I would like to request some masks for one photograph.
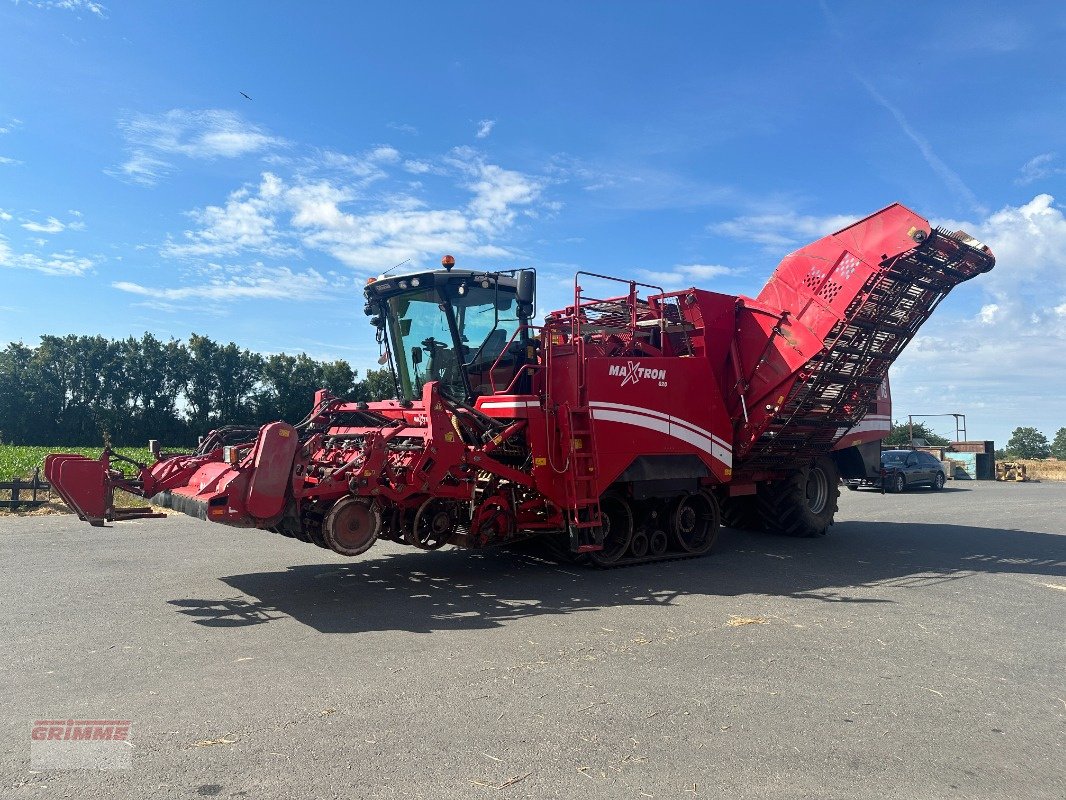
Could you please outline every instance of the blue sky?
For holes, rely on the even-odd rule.
[[[564,304],[575,268],[646,278],[656,283],[755,295],[784,253],[898,199],[936,223],[965,229],[992,245],[1000,260],[996,271],[953,292],[893,370],[895,415],[965,412],[971,437],[1005,441],[1016,425],[1034,425],[1050,436],[1066,423],[1066,95],[1066,5],[1056,3],[409,3],[89,2],[85,0],[0,0],[0,343],[66,333],[187,337],[193,331],[264,352],[300,351],[372,367],[378,353],[361,308],[364,279],[405,260],[430,267],[447,251],[462,265],[538,268],[541,310]],[[951,421],[930,421],[953,434]]]

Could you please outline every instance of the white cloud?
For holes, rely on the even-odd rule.
[[[257,264],[249,268],[234,267],[218,268],[219,275],[199,284],[165,288],[153,288],[136,283],[125,281],[112,282],[112,287],[121,291],[160,301],[198,300],[212,302],[251,299],[313,300],[322,297],[323,292],[337,288],[336,284],[313,269],[302,272],[294,272],[288,268],[270,268]]]
[[[382,145],[376,147],[370,151],[369,156],[373,161],[383,163],[397,163],[401,158],[399,151],[392,147],[387,145]]]
[[[718,265],[692,264],[678,264],[667,270],[639,270],[643,280],[663,288],[668,291],[695,286],[699,288],[705,288],[708,283],[722,277],[740,275],[744,270]]]
[[[410,191],[380,191],[369,197],[369,183],[380,179],[377,173],[392,167],[407,168],[397,150],[382,145],[358,157],[324,153],[302,166],[313,173],[334,172],[283,179],[272,173],[264,173],[258,187],[244,187],[232,193],[224,205],[206,207],[191,214],[198,227],[184,233],[181,241],[171,241],[163,246],[164,255],[189,259],[228,257],[244,251],[274,256],[293,256],[305,251],[325,253],[351,268],[374,273],[408,259],[415,262],[456,250],[468,257],[503,258],[511,252],[497,240],[516,225],[518,212],[532,213],[544,186],[542,180],[489,163],[471,149],[452,152],[444,163],[458,174],[459,188],[471,193],[469,202],[451,207],[434,207]]]
[[[21,0],[29,6],[44,9],[55,9],[73,11],[86,11],[102,19],[106,18],[107,8],[94,0]]]
[[[789,212],[742,216],[709,226],[712,232],[740,240],[753,242],[775,250],[803,245],[844,228],[861,218],[856,215],[840,214],[823,216],[803,215],[790,211]]]
[[[1056,153],[1049,152],[1037,155],[1024,164],[1021,169],[1021,174],[1015,183],[1019,185],[1027,185],[1053,176],[1066,174],[1066,166],[1057,165],[1058,157]]]
[[[281,193],[281,182],[273,173],[263,173],[260,185],[254,192],[246,187],[231,193],[224,206],[208,206],[189,215],[202,226],[198,230],[184,232],[184,243],[169,242],[161,249],[164,255],[176,257],[197,257],[233,255],[243,250],[251,250],[275,256],[292,254],[293,250],[282,243],[273,214]]]
[[[0,165],[18,165],[23,163],[22,161],[8,157],[0,156]]]
[[[508,170],[496,165],[486,163],[480,155],[468,148],[455,148],[449,161],[467,174],[469,178],[464,186],[475,194],[469,206],[472,216],[471,223],[474,227],[487,233],[510,227],[515,221],[516,214],[515,207],[522,206],[527,207],[537,201],[544,187],[544,181],[513,170]]]
[[[83,215],[77,211],[68,211],[74,219],[68,222],[64,222],[53,216],[48,216],[46,220],[42,222],[24,219],[21,225],[24,229],[35,233],[50,234],[54,234],[62,232],[65,230],[84,230],[86,226],[81,219]]]
[[[403,123],[388,123],[387,127],[389,128],[405,134],[417,136],[419,134],[419,130],[414,125]]]
[[[468,252],[477,251],[478,240],[466,215],[456,209],[423,209],[399,207],[359,214],[344,212],[339,206],[351,198],[344,191],[327,183],[293,187],[285,196],[293,211],[292,223],[299,229],[303,244],[308,248],[325,251],[343,263],[354,268],[374,272],[408,259],[417,260],[427,255],[457,249]]]
[[[943,227],[964,229],[991,247],[997,258],[997,267],[982,282],[1005,309],[1013,309],[1022,298],[1028,303],[1043,303],[1059,287],[1066,285],[1066,218],[1050,194],[1039,194],[1028,203],[1015,207],[1008,206],[979,221],[944,221],[940,223]]]
[[[311,157],[302,160],[300,168],[311,173],[329,172],[343,175],[347,178],[358,178],[362,186],[387,176],[386,167],[401,161],[400,151],[388,145],[378,145],[364,152],[354,155],[327,149],[318,151]]]
[[[10,133],[20,126],[23,122],[19,119],[15,118],[10,118],[6,123],[0,124],[0,135],[2,135]]]
[[[1066,265],[1066,216],[1050,195],[1042,194],[1025,204],[1005,207],[976,221],[940,221],[943,228],[965,230],[990,246],[998,261],[993,271],[957,287],[903,354],[892,371],[896,415],[911,413],[967,412],[971,438],[996,438],[1001,445],[1014,427],[1032,424],[1050,435],[1063,425],[1061,397],[1066,393]],[[980,308],[974,315],[964,312],[967,305]]]
[[[43,257],[30,253],[18,253],[14,252],[4,237],[0,236],[0,268],[25,269],[57,276],[79,277],[84,275],[94,268],[94,262],[87,258],[81,257],[70,251],[54,253],[47,257]]]
[[[122,178],[129,182],[147,186],[153,186],[161,179],[171,172],[172,166],[169,162],[143,151],[134,151],[126,161],[118,167],[105,172],[115,177]]]
[[[422,174],[429,173],[433,168],[429,162],[420,160],[410,159],[403,162],[404,169],[413,174]]]
[[[66,227],[66,225],[54,217],[48,217],[44,223],[29,221],[22,223],[21,227],[32,232],[52,234],[62,232]]]
[[[11,221],[13,217],[10,213],[6,212],[4,209],[0,209],[0,221]]]
[[[487,119],[479,121],[477,130],[475,136],[479,139],[487,138],[492,132],[496,124],[496,120]]]
[[[246,121],[239,114],[226,110],[196,110],[174,109],[159,115],[135,114],[119,120],[119,128],[126,140],[129,156],[124,163],[108,171],[112,176],[150,187],[174,170],[173,157],[178,156],[190,159],[209,160],[220,158],[236,158],[261,152],[285,145],[285,141]]]

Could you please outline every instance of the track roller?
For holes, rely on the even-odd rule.
[[[700,555],[708,552],[716,541],[720,524],[720,516],[717,503],[714,497],[706,492],[698,492],[680,498],[675,502],[671,516],[673,540],[681,551],[693,555]]]
[[[654,557],[661,557],[666,553],[669,547],[669,539],[664,530],[654,530],[649,538],[649,552]]]
[[[650,544],[648,535],[644,530],[640,530],[633,535],[630,547],[630,556],[634,558],[641,559],[645,557],[649,550]]]
[[[613,566],[621,560],[629,550],[634,533],[634,518],[632,510],[628,502],[618,494],[611,493],[603,497],[600,502],[600,507],[603,533],[602,550],[589,552],[588,557],[593,564],[603,567]]]

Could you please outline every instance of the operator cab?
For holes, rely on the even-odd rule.
[[[378,330],[378,340],[385,345],[387,359],[394,376],[399,400],[419,400],[425,383],[438,380],[446,395],[471,402],[477,397],[506,389],[524,364],[529,340],[528,321],[532,315],[535,280],[533,270],[490,272],[453,269],[454,259],[448,255],[441,261],[445,269],[370,279],[365,289],[367,313]]]

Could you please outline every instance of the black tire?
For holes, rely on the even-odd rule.
[[[670,541],[665,531],[660,530],[656,530],[649,536],[649,552],[652,556],[657,557],[664,556],[669,548]]]
[[[703,555],[712,548],[717,538],[721,517],[719,506],[714,496],[708,492],[703,491],[677,499],[671,509],[670,518],[670,528],[671,538],[679,551],[692,555]],[[657,556],[666,551],[661,539],[657,549],[654,534],[651,543],[651,552]]]
[[[939,491],[943,489],[945,484],[945,477],[943,472],[938,471],[935,476],[933,481],[931,484],[931,488],[935,491]]]
[[[629,555],[634,558],[642,559],[647,556],[649,549],[650,543],[648,534],[643,530],[639,530],[633,536],[630,545],[630,551]]]
[[[626,499],[617,494],[611,493],[601,498],[600,505],[602,523],[604,530],[603,550],[588,552],[589,559],[595,566],[606,567],[612,566],[622,558],[629,549],[634,532],[634,518],[632,510]]]
[[[763,521],[760,515],[756,495],[744,495],[740,496],[723,498],[719,505],[720,518],[722,526],[738,530],[760,530],[763,526]]]
[[[849,491],[856,491],[860,488],[858,484],[847,483],[845,485]]]
[[[891,491],[895,493],[902,493],[906,488],[906,477],[901,473],[897,473],[892,479]]]
[[[839,485],[839,473],[833,461],[827,457],[821,457],[784,479],[762,484],[757,496],[759,512],[767,530],[792,537],[807,538],[825,535],[832,524],[840,492]]]

